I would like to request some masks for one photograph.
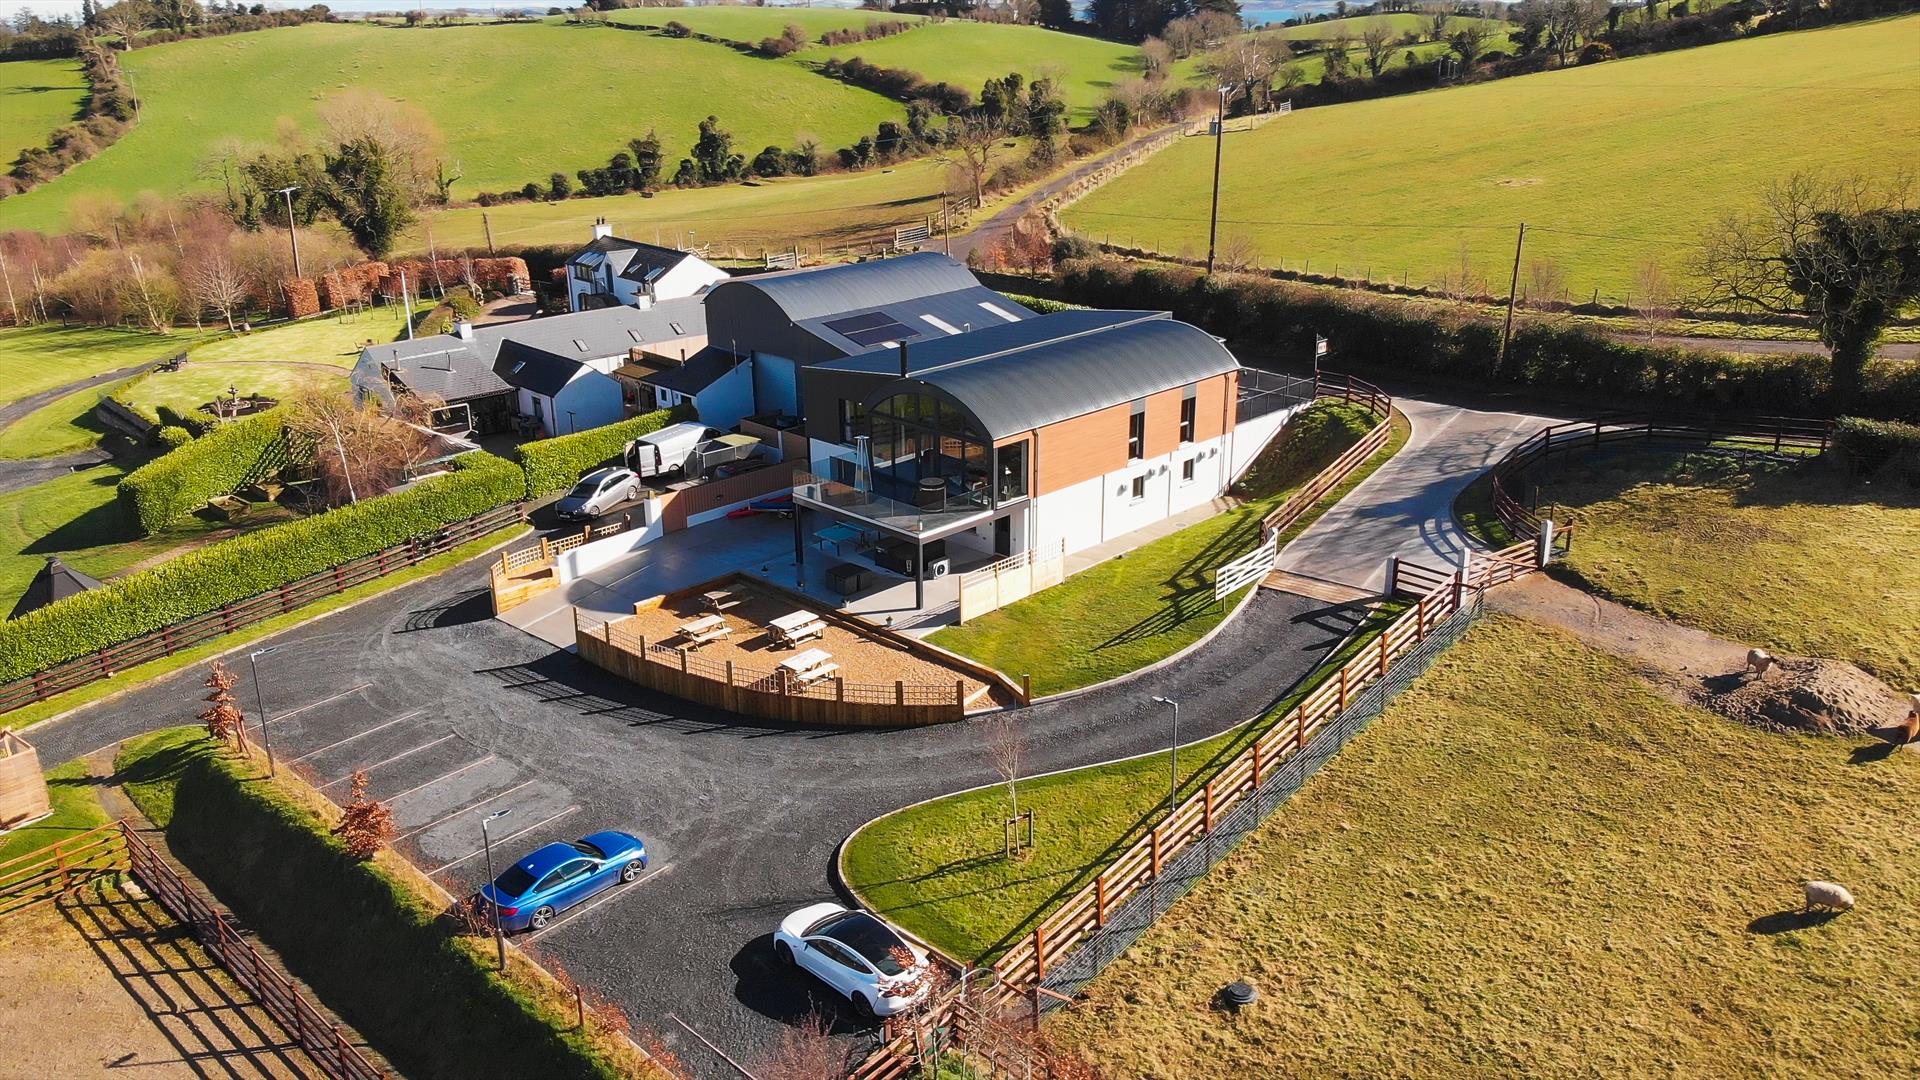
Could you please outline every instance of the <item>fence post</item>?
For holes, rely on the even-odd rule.
[[[1423,642],[1427,626],[1427,597],[1423,595],[1417,602],[1416,611],[1416,642]]]
[[[956,679],[956,695],[955,699],[956,705],[964,708],[966,698],[965,691],[965,682],[961,679]]]
[[[683,648],[678,651],[681,673],[686,674],[689,670],[689,650]]]
[[[895,691],[896,705],[901,706],[905,705],[904,680],[896,680],[895,685]]]
[[[1536,566],[1543,569],[1552,561],[1552,547],[1554,540],[1554,523],[1551,518],[1542,518],[1536,552]]]
[[[728,659],[725,663],[725,671],[726,685],[731,688],[734,684],[734,661]]]
[[[844,677],[838,676],[834,677],[836,701],[841,702],[845,702],[845,690]]]
[[[1162,859],[1161,829],[1157,826],[1150,832],[1150,851],[1151,871],[1153,878],[1157,881],[1161,875]]]
[[[1028,703],[1032,703],[1032,677],[1030,672],[1022,675],[1022,690],[1024,699]]]
[[[1044,925],[1036,925],[1033,936],[1035,956],[1036,980],[1044,979],[1046,972],[1046,962],[1044,954]]]
[[[1388,555],[1387,560],[1387,566],[1385,594],[1389,599],[1396,594],[1400,560],[1397,555]]]
[[[1349,683],[1348,666],[1343,664],[1338,671],[1338,696],[1339,710],[1344,713],[1349,705]]]
[[[1214,815],[1215,797],[1214,782],[1211,778],[1203,787],[1204,805],[1203,817],[1205,831],[1210,834],[1214,827]]]
[[[1388,635],[1383,633],[1379,639],[1379,655],[1378,672],[1379,676],[1384,678],[1388,673],[1390,665],[1390,656]]]
[[[1107,919],[1107,883],[1104,871],[1096,877],[1096,926],[1105,927]]]
[[[1306,735],[1307,721],[1304,704],[1296,708],[1295,719],[1295,747],[1296,753],[1303,750]]]

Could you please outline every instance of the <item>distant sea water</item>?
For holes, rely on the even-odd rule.
[[[332,10],[345,14],[404,11],[412,9],[435,10],[465,9],[476,13],[522,10],[544,13],[551,6],[572,7],[573,3],[544,3],[444,0],[324,0]],[[1336,3],[1317,0],[1278,0],[1271,2],[1242,2],[1242,18],[1250,24],[1261,25],[1332,12]],[[22,10],[30,10],[44,17],[63,15],[77,17],[81,10],[81,0],[0,0],[0,19]],[[854,8],[859,7],[859,0],[770,0],[768,6],[796,6]],[[309,6],[298,0],[265,0],[269,8],[292,8]],[[1075,11],[1083,16],[1088,5],[1076,1]]]

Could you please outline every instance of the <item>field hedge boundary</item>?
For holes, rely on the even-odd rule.
[[[331,831],[331,821],[278,785],[257,780],[257,765],[230,757],[189,727],[168,732],[123,755],[118,771],[143,807],[163,826],[171,849],[286,962],[287,966],[407,1075],[419,1077],[534,1076],[581,1080],[609,1080],[633,1074],[634,1061],[617,1061],[576,1026],[572,1010],[555,1007],[565,992],[550,976],[530,988],[531,967],[516,961],[508,978],[493,972],[487,941],[457,936],[438,896],[382,863],[353,858]]]
[[[621,422],[576,433],[522,444],[515,451],[515,460],[525,474],[525,497],[535,498],[565,490],[583,474],[619,455],[632,440],[659,430],[671,424],[696,419],[697,413],[691,406],[677,406],[671,409],[649,412]]]
[[[521,498],[526,482],[514,463],[484,452],[472,452],[455,459],[453,471],[390,494],[204,547],[0,624],[0,683],[10,682],[51,667],[417,537]],[[160,461],[188,452],[208,440],[201,440],[172,452]]]
[[[1843,417],[1834,424],[1833,447],[1844,460],[1848,469],[1858,475],[1875,476],[1886,472],[1920,485],[1920,424],[1876,420],[1857,417]]]
[[[228,494],[246,482],[253,468],[283,440],[283,412],[271,409],[226,424],[145,464],[121,479],[115,495],[127,522],[148,535],[180,519],[213,497]]]
[[[1836,414],[1829,397],[1829,363],[1812,354],[1746,356],[1621,341],[1586,328],[1530,318],[1516,326],[1505,360],[1500,357],[1501,322],[1469,314],[1441,312],[1387,297],[1335,295],[1261,278],[1215,277],[1180,267],[1134,266],[1111,258],[1066,263],[1054,280],[1062,299],[1095,307],[1162,309],[1223,337],[1257,340],[1289,355],[1311,357],[1316,334],[1330,339],[1342,368],[1432,376],[1478,384],[1517,385],[1588,399],[1627,399],[1706,412],[1723,411],[1770,415]],[[1846,407],[1849,412],[1879,419],[1920,421],[1920,363],[1877,360],[1868,365],[1861,394]]]

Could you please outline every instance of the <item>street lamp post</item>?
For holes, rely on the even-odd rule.
[[[482,824],[488,883],[494,882],[495,876],[491,856],[490,825],[492,821],[509,815],[513,812],[511,807],[493,812],[484,818]],[[493,932],[496,943],[498,965],[500,970],[504,971],[506,964],[504,948],[504,939],[500,924],[499,904],[497,899],[489,897],[489,902],[492,913]]]
[[[1213,175],[1212,206],[1210,215],[1209,244],[1206,269],[1208,277],[1214,273],[1217,234],[1218,210],[1225,109],[1230,91],[1229,87],[1222,86],[1218,88],[1218,110],[1215,128],[1216,150]]]
[[[1151,700],[1170,707],[1173,721],[1170,749],[1170,784],[1167,811],[1169,822],[1177,806],[1178,776],[1179,718],[1179,703],[1169,698],[1155,695]],[[1160,884],[1160,874],[1156,872],[1154,882],[1154,915],[1158,915]]]
[[[278,645],[251,652],[248,657],[256,698],[262,742],[268,760],[270,777],[277,775],[277,768],[271,746],[268,725],[268,717],[264,704],[264,698],[257,665],[258,658],[276,652],[280,646]]]
[[[303,277],[297,239],[291,196],[293,192],[300,190],[296,185],[281,189],[277,192],[282,194],[285,200],[295,273],[296,278]]]

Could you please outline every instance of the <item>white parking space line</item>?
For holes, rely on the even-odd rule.
[[[289,764],[297,763],[349,742],[379,731],[420,715],[424,710],[416,709],[401,716],[372,728],[345,737],[289,760]]]
[[[354,771],[371,771],[457,737],[457,732],[450,732],[446,736],[402,752],[376,763],[356,769],[344,775],[320,785],[322,790],[350,779]]]
[[[663,863],[651,869],[630,883],[615,886],[585,905],[567,912],[559,920],[540,930],[519,940],[518,944],[527,945],[552,932],[572,923],[603,903],[636,890],[639,886],[671,869],[673,863]]]
[[[493,842],[504,844],[538,828],[558,820],[579,810],[580,806],[576,804],[568,807],[536,823]],[[485,850],[485,845],[468,854],[427,872],[430,877],[481,855]]]
[[[395,843],[431,828],[469,811],[493,801],[511,794],[536,782],[539,777],[534,777],[503,791],[485,796],[480,799],[399,835],[394,838]]]
[[[497,759],[497,755],[490,753],[483,757],[460,767],[452,771],[395,794],[385,797],[382,801],[390,804],[405,796],[442,781],[458,775],[470,769]]]
[[[276,722],[288,719],[315,708],[354,694],[371,687],[373,683],[365,683],[285,713],[270,717],[267,723]]]

